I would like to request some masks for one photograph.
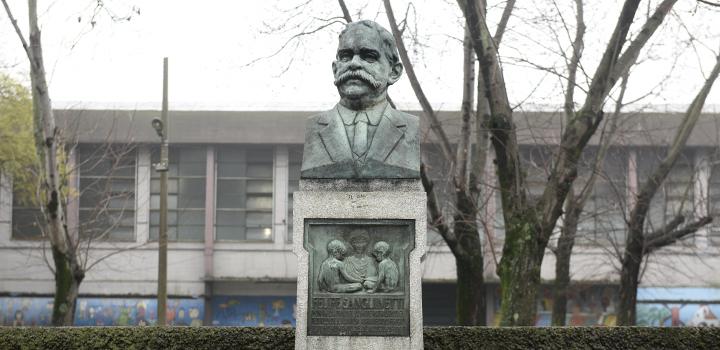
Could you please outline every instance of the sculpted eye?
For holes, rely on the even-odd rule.
[[[376,62],[379,58],[379,54],[373,51],[369,51],[367,52],[363,52],[361,53],[363,60],[367,61],[368,62]]]
[[[341,61],[346,62],[351,60],[353,55],[352,52],[345,51],[341,51],[339,52],[338,53],[338,59]]]

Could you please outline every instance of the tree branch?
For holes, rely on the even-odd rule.
[[[665,0],[658,5],[652,16],[648,18],[637,37],[631,43],[619,59],[611,74],[611,78],[612,84],[628,71],[633,64],[635,64],[641,50],[649,40],[662,23],[667,14],[670,12],[677,0]]]
[[[7,0],[1,0],[8,16],[16,32],[26,54],[28,58],[31,63],[33,62],[32,55],[31,50],[30,52],[29,46],[22,32],[17,23],[17,21],[14,17],[8,4],[7,5]]]
[[[328,22],[313,29],[308,31],[304,31],[296,34],[292,36],[282,44],[280,48],[271,54],[251,60],[251,61],[241,66],[242,67],[247,67],[252,65],[259,61],[266,59],[271,58],[277,55],[285,49],[292,41],[301,37],[311,35],[324,29],[332,25],[337,24],[345,24],[342,22],[337,20],[333,20]]]
[[[452,149],[449,140],[435,112],[429,102],[418,80],[406,49],[400,32],[389,0],[383,0],[384,5],[391,30],[396,41],[399,54],[412,87],[425,115],[430,121],[430,125],[433,132],[439,140],[439,145],[444,157],[449,161],[453,162]]]
[[[682,218],[674,227],[670,226],[677,220],[674,220],[661,230],[647,235],[644,244],[644,250],[645,254],[649,254],[663,247],[670,245],[683,238],[694,233],[704,226],[712,222],[712,217],[703,217],[691,223],[680,229],[676,229],[684,219],[682,215],[678,215],[675,219]]]
[[[624,96],[627,89],[627,82],[630,77],[626,74],[622,78],[620,90],[614,113],[606,123],[609,123],[607,132],[603,131],[601,135],[600,147],[594,160],[593,167],[588,180],[578,196],[577,195],[577,200],[580,205],[584,207],[585,202],[588,200],[592,193],[593,188],[598,176],[602,170],[604,160],[610,147],[613,143],[614,136],[616,135],[619,123],[618,122],[623,105]]]
[[[678,158],[688,139],[700,115],[706,99],[715,81],[720,73],[720,56],[718,56],[714,67],[710,75],[686,112],[666,156],[644,184],[637,195],[636,204],[630,215],[630,228],[639,230],[644,226],[645,218],[650,207],[651,200],[669,173]]]
[[[427,172],[427,170],[424,162],[423,162],[420,169],[422,183],[427,195],[428,201],[427,205],[431,220],[430,225],[437,228],[439,232],[453,253],[456,254],[457,244],[457,240],[454,234],[450,229],[442,213],[436,193],[434,189],[434,185]]]
[[[475,88],[474,84],[475,78],[475,57],[469,33],[466,27],[463,43],[463,89],[461,113],[462,120],[460,138],[457,146],[457,150],[454,179],[455,185],[457,191],[466,191],[468,188],[468,160],[470,159],[471,145],[470,140]]]
[[[347,23],[351,23],[352,21],[352,19],[344,0],[338,0],[339,5],[343,13],[343,16]]]
[[[572,55],[568,65],[568,84],[566,88],[564,109],[565,107],[566,121],[568,124],[575,116],[574,92],[576,85],[576,77],[577,71],[582,54],[584,45],[584,36],[586,27],[584,20],[584,10],[582,0],[576,0],[576,32],[574,40],[572,44]]]
[[[484,14],[476,0],[457,0],[466,20],[466,25],[470,32],[475,52],[480,62],[480,71],[478,75],[482,78],[490,112],[490,121],[488,126],[493,136],[492,141],[495,151],[498,176],[500,183],[503,206],[509,208],[515,208],[514,212],[519,213],[526,209],[525,195],[522,189],[524,180],[520,167],[519,153],[513,120],[502,71],[497,54],[497,48],[489,32]]]
[[[516,0],[508,0],[504,9],[500,20],[497,26],[495,34],[493,38],[496,46],[499,47],[503,36],[506,30],[507,24],[514,8]]]
[[[596,131],[603,117],[602,108],[605,99],[614,83],[610,78],[610,74],[614,67],[626,38],[639,4],[640,0],[626,0],[616,24],[616,26],[593,78],[584,104],[580,111],[569,124],[562,137],[561,142],[547,185],[537,206],[541,216],[541,231],[539,239],[544,247],[549,239],[555,225],[562,212],[563,204],[577,175],[577,163],[583,150],[592,136]]]
[[[84,272],[88,272],[95,266],[101,262],[115,255],[128,251],[136,249],[149,244],[149,242],[145,242],[133,245],[122,248],[113,251],[97,259],[88,265],[84,268]],[[85,263],[87,264],[88,259]]]
[[[706,0],[696,0],[699,2],[707,5],[716,7],[720,7],[720,3],[716,3]]]

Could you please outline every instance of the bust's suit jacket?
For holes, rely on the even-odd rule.
[[[306,123],[306,129],[301,178],[312,179],[320,179],[357,178],[361,179],[382,178],[420,178],[420,149],[418,133],[419,127],[419,117],[395,110],[388,105],[380,119],[373,137],[370,143],[367,155],[364,162],[356,162],[353,158],[350,142],[337,107],[329,111],[310,117]]]

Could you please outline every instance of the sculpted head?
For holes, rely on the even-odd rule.
[[[339,260],[343,259],[347,249],[345,245],[342,241],[338,240],[333,240],[328,243],[327,248],[328,254]]]
[[[364,20],[349,23],[339,36],[339,43],[336,58],[332,65],[336,85],[341,98],[340,103],[349,108],[355,110],[364,109],[386,100],[388,87],[398,81],[404,68],[400,62],[395,41],[391,33],[373,21]]]
[[[364,253],[366,248],[369,243],[370,238],[366,230],[362,229],[356,229],[350,232],[350,242],[356,254]]]
[[[388,255],[390,251],[390,246],[387,242],[383,241],[378,241],[374,246],[373,251],[373,255],[376,259],[379,262],[385,259]]]

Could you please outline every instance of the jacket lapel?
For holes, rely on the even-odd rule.
[[[370,148],[368,152],[368,159],[374,159],[385,163],[385,161],[397,146],[404,134],[406,125],[396,118],[394,116],[391,108],[387,108],[385,112],[381,118],[376,131],[371,142]]]
[[[324,117],[317,121],[321,128],[318,133],[325,149],[333,162],[338,162],[352,157],[349,142],[342,122],[336,108],[322,116]]]

